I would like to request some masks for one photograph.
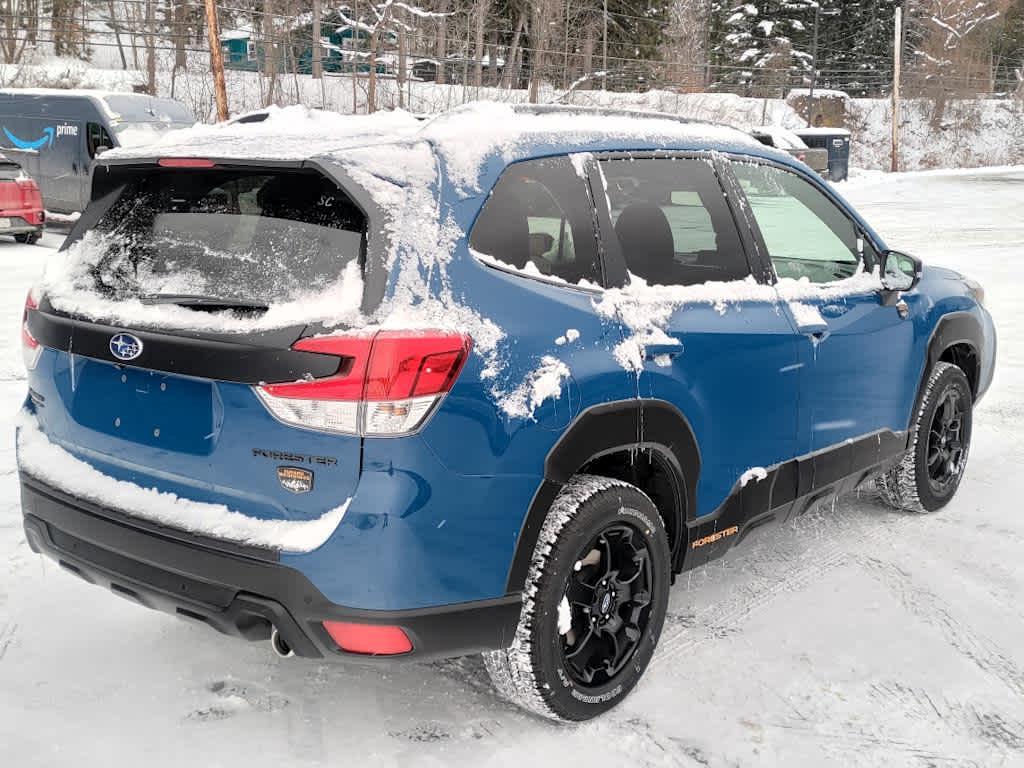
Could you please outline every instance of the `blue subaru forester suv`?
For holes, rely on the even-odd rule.
[[[269,640],[279,655],[380,663],[480,653],[500,694],[546,717],[581,721],[608,710],[630,692],[653,657],[675,575],[707,563],[771,522],[783,522],[870,480],[895,508],[930,513],[953,498],[967,463],[973,407],[992,380],[996,338],[980,285],[889,248],[834,190],[793,159],[726,127],[626,112],[477,105],[421,123],[399,114],[360,118],[272,109],[224,126],[196,128],[146,149],[110,151],[93,167],[91,203],[27,300],[22,331],[29,389],[17,431],[26,540],[70,572],[127,598],[250,640]]]

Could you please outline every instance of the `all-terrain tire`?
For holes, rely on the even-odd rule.
[[[884,501],[896,509],[920,513],[930,513],[944,507],[956,493],[967,462],[971,437],[973,398],[969,383],[963,371],[952,363],[938,362],[929,376],[911,431],[911,448],[898,465],[876,479],[876,487]],[[959,421],[958,455],[946,481],[938,484],[930,474],[930,458],[934,466],[942,462],[942,457],[935,453],[936,449],[945,450],[949,442],[943,443],[939,437],[943,415],[940,411],[950,398],[957,400],[962,406]]]
[[[630,693],[648,666],[659,638],[667,609],[671,560],[668,539],[660,514],[648,496],[634,486],[619,480],[580,474],[567,483],[551,506],[538,538],[525,587],[521,617],[510,648],[484,654],[484,661],[495,688],[504,698],[538,715],[555,720],[578,721],[590,719],[612,708]],[[595,573],[603,568],[601,564],[581,566],[584,548],[592,553],[591,544],[601,540],[604,531],[617,531],[636,537],[635,545],[646,550],[651,568],[645,572],[649,589],[629,591],[649,597],[649,604],[642,610],[641,630],[629,658],[610,679],[593,678],[593,686],[580,683],[564,656],[569,637],[559,619],[559,610],[570,589],[579,589],[577,582],[570,587],[570,578],[583,580],[590,567]],[[587,615],[577,606],[572,609],[574,633],[579,623],[587,630]],[[591,642],[602,641],[601,635],[587,636]],[[629,606],[622,606],[625,615],[633,615]],[[576,640],[583,641],[583,630]]]

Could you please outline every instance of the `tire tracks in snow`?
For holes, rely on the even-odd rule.
[[[0,627],[0,664],[4,661],[6,655],[14,640],[19,628],[17,623],[9,622]]]
[[[727,555],[717,575],[715,562],[698,571],[710,581],[717,577],[735,582],[726,600],[712,603],[692,613],[670,613],[652,667],[675,663],[709,643],[743,631],[743,625],[752,615],[770,606],[779,597],[808,587],[837,567],[853,565],[872,577],[899,600],[906,614],[934,630],[955,652],[973,664],[989,679],[1005,687],[1016,697],[1024,700],[1024,670],[989,637],[968,625],[939,595],[916,583],[911,574],[895,561],[900,555],[890,542],[918,526],[929,524],[927,517],[891,512],[871,495],[841,498],[830,511],[823,505],[772,532],[752,546]],[[1024,752],[1024,721],[986,702],[958,700],[897,682],[872,685],[867,695],[882,710],[897,712],[910,719],[925,720],[941,730],[992,748],[1005,756]],[[913,760],[924,765],[988,766],[964,755],[945,754],[925,746],[859,727],[794,720],[765,724],[799,734],[842,752],[865,751]]]
[[[923,688],[910,686],[896,681],[874,683],[869,690],[869,698],[877,706],[890,713],[897,713],[908,719],[936,724],[956,733],[966,735],[995,747],[1008,751],[1024,751],[1024,720],[1009,718],[978,703],[950,698],[940,693],[931,692]]]
[[[974,630],[956,616],[950,606],[937,595],[929,590],[914,583],[910,574],[895,563],[881,560],[875,557],[867,556],[858,559],[863,568],[897,596],[908,613],[938,631],[955,650],[994,680],[1004,685],[1019,698],[1024,699],[1024,671],[990,638]]]
[[[731,572],[713,562],[691,573],[705,575],[709,581],[716,578],[715,571],[719,571],[722,578],[735,582],[729,597],[706,606],[691,615],[672,614],[667,619],[652,666],[657,667],[672,663],[711,641],[742,631],[742,625],[752,614],[765,608],[780,596],[798,591],[814,583],[835,568],[855,561],[855,552],[871,549],[891,535],[893,526],[909,524],[895,516],[865,515],[866,510],[879,503],[862,496],[850,496],[839,500],[824,512],[824,506],[816,507],[780,528],[763,533],[763,539],[725,555],[724,566],[736,564],[736,572]]]

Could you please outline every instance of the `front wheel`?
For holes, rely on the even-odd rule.
[[[485,665],[497,690],[505,698],[533,712],[552,719],[579,721],[590,719],[615,706],[633,689],[651,660],[667,611],[670,572],[670,554],[666,532],[657,508],[646,494],[624,481],[579,474],[568,483],[553,503],[540,533],[526,583],[524,605],[513,643],[508,649],[484,654]]]
[[[41,232],[31,232],[29,233],[14,234],[16,242],[30,245],[35,244],[41,237]]]
[[[885,501],[895,508],[922,513],[935,511],[946,505],[957,492],[967,462],[971,438],[973,398],[969,383],[963,371],[952,363],[938,362],[930,375],[912,429],[912,448],[898,465],[878,478],[875,484]]]

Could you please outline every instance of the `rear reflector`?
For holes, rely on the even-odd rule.
[[[211,160],[200,158],[162,158],[158,160],[159,167],[176,168],[214,168],[215,164]]]
[[[347,652],[368,655],[398,655],[412,651],[412,644],[405,632],[399,627],[395,626],[362,624],[334,621],[324,621],[323,626],[339,648]]]
[[[38,306],[30,291],[26,298],[23,314],[23,319],[21,331],[23,358],[26,370],[31,371],[35,369],[41,355],[43,348],[39,343],[32,335],[28,327],[28,322],[29,312],[37,309]]]
[[[279,419],[287,423],[312,429],[365,436],[397,436],[411,433],[419,429],[459,375],[471,348],[471,339],[467,335],[429,331],[382,331],[372,335],[334,336],[302,339],[293,346],[295,350],[336,356],[340,359],[337,373],[329,377],[295,382],[262,385],[255,391],[267,408]]]

